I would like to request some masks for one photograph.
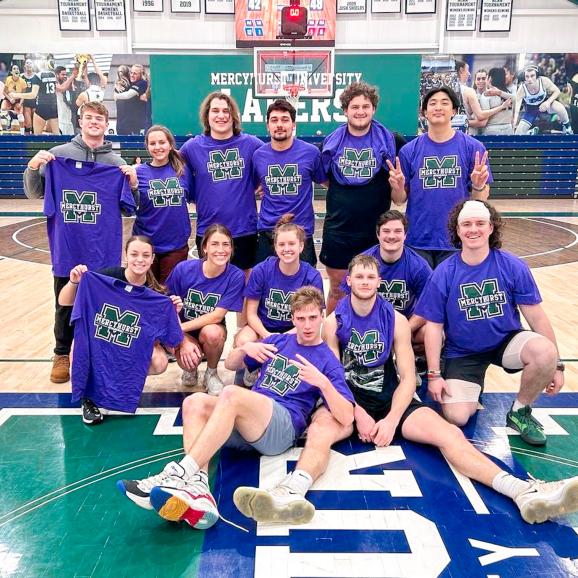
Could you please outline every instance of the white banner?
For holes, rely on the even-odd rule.
[[[405,8],[406,14],[430,14],[436,12],[436,0],[405,0]]]
[[[201,11],[200,0],[171,0],[171,12],[180,13],[200,13]]]
[[[338,0],[337,5],[337,14],[347,14],[366,13],[366,0]]]
[[[60,31],[73,30],[88,31],[91,29],[89,5],[89,0],[58,0],[59,21]]]
[[[511,27],[511,23],[513,0],[482,0],[481,16],[480,23],[480,31],[510,31]]]
[[[99,31],[126,31],[126,24],[125,5],[124,0],[94,0],[96,20],[96,29]]]
[[[133,10],[136,12],[163,12],[163,0],[133,0]]]
[[[205,14],[235,14],[235,4],[234,0],[205,0]]]
[[[476,31],[477,0],[448,0],[447,8],[446,31]]]
[[[372,4],[371,9],[372,13],[401,13],[401,0],[372,0]]]

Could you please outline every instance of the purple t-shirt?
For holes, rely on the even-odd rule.
[[[327,174],[331,173],[337,182],[343,185],[364,185],[373,179],[382,168],[387,170],[386,159],[395,164],[396,148],[394,135],[377,121],[373,120],[369,132],[363,136],[353,136],[349,131],[346,124],[339,127],[324,139],[322,147],[322,165]]]
[[[275,151],[270,144],[266,144],[254,152],[253,159],[253,171],[256,181],[262,185],[264,195],[261,202],[258,224],[258,230],[273,230],[281,216],[286,213],[291,213],[295,215],[294,222],[303,227],[308,236],[312,236],[314,231],[313,182],[322,183],[328,179],[321,165],[321,155],[319,149],[315,146],[298,139],[294,139],[292,146],[284,151]]]
[[[297,367],[289,362],[297,359],[295,354],[300,354],[319,369],[331,382],[337,391],[346,399],[353,402],[353,397],[345,381],[344,371],[342,366],[328,346],[324,343],[314,346],[306,346],[298,344],[296,334],[273,334],[264,339],[262,343],[270,343],[276,346],[278,350],[274,358],[262,364],[250,357],[245,355],[245,364],[250,371],[260,368],[260,374],[252,390],[271,398],[289,411],[297,438],[305,429],[320,396],[327,405],[319,389],[308,382],[304,381],[299,378]]]
[[[295,291],[301,287],[309,285],[316,287],[323,293],[323,283],[320,273],[308,263],[300,261],[300,268],[296,274],[289,276],[283,274],[279,269],[279,257],[268,257],[265,261],[261,262],[252,269],[244,294],[246,298],[259,300],[257,315],[265,327],[271,332],[285,332],[292,328],[290,300]]]
[[[232,264],[228,264],[224,272],[215,278],[208,278],[204,275],[202,267],[204,260],[194,259],[178,263],[169,276],[166,282],[171,294],[180,296],[183,301],[183,308],[180,315],[183,322],[193,319],[212,312],[218,307],[231,311],[241,311],[243,307],[243,293],[245,281],[244,273]]]
[[[47,218],[47,228],[54,276],[68,277],[71,269],[79,263],[83,263],[91,270],[120,265],[122,249],[122,221],[121,208],[130,214],[136,209],[134,200],[126,177],[118,167],[99,163],[57,157],[46,165],[45,182],[44,213]]]
[[[450,358],[471,355],[494,349],[500,345],[510,332],[522,329],[518,305],[533,305],[541,302],[541,296],[527,264],[517,257],[503,250],[490,250],[488,257],[480,264],[471,266],[464,263],[459,253],[442,262],[434,271],[416,306],[415,313],[432,322],[444,324],[445,338],[445,356]]]
[[[83,276],[78,288],[71,319],[74,329],[74,350],[71,377],[73,402],[85,398],[91,399],[96,405],[110,409],[129,412],[135,412],[145,383],[155,341],[174,347],[182,341],[183,335],[174,306],[169,298],[142,286],[133,286],[122,281],[92,272],[87,272]]]
[[[133,230],[133,235],[146,235],[151,239],[156,253],[166,253],[182,248],[187,244],[191,231],[187,202],[192,200],[192,184],[190,178],[190,171],[186,167],[182,177],[178,176],[169,163],[161,167],[155,167],[149,164],[138,165],[136,169],[139,182],[140,199]]]
[[[480,159],[486,150],[483,144],[465,133],[456,131],[452,138],[442,143],[436,143],[425,133],[403,146],[399,153],[400,162],[409,190],[406,214],[410,224],[406,244],[415,248],[430,250],[455,250],[448,236],[448,218],[452,209],[458,202],[470,198],[471,174],[474,168],[475,154],[479,151]],[[490,169],[488,184],[493,181]]]
[[[396,310],[409,319],[414,311],[415,305],[432,272],[431,267],[423,258],[410,248],[405,246],[401,256],[397,261],[390,263],[385,262],[381,257],[379,244],[363,252],[363,254],[374,256],[378,262],[381,280],[378,290],[379,294],[391,303]],[[340,283],[340,289],[347,294],[352,293],[345,279]]]
[[[180,150],[194,177],[194,195],[197,212],[197,235],[203,235],[207,227],[216,222],[228,227],[233,237],[255,234],[257,230],[257,215],[255,195],[256,186],[253,180],[252,169],[253,153],[263,145],[262,141],[251,135],[242,133],[225,140],[217,140],[207,135],[198,135],[186,142]]]

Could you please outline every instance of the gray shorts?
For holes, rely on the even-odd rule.
[[[295,431],[292,422],[290,412],[285,408],[274,400],[272,400],[273,408],[271,419],[262,436],[257,440],[253,442],[249,442],[242,437],[237,430],[233,431],[223,447],[232,448],[247,451],[252,450],[256,450],[263,455],[279,455],[294,445],[295,441]]]

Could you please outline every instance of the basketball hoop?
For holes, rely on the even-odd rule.
[[[284,84],[283,87],[283,97],[297,110],[301,94],[305,89],[304,85],[294,84]]]

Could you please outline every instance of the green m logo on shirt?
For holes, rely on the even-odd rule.
[[[359,150],[345,147],[343,151],[343,156],[339,157],[338,164],[344,177],[350,177],[371,178],[373,175],[373,169],[377,166],[377,162],[373,154],[373,150],[370,148]]]
[[[422,181],[422,186],[424,189],[431,188],[455,188],[457,183],[457,179],[461,177],[461,166],[459,166],[457,155],[448,155],[440,159],[437,157],[425,157],[423,167],[419,169],[419,177]]]
[[[154,207],[181,206],[184,190],[181,186],[178,177],[170,177],[165,180],[161,179],[153,179],[149,180],[148,196]]]
[[[299,370],[296,366],[290,363],[289,359],[281,355],[277,354],[275,358],[269,363],[266,369],[264,380],[260,385],[265,388],[273,390],[277,393],[282,396],[288,391],[295,391],[301,382],[298,376]]]
[[[207,164],[207,170],[211,173],[213,182],[231,179],[238,179],[242,178],[245,164],[244,159],[240,157],[239,148],[232,148],[224,151],[218,150],[210,151],[209,156],[210,160]]]
[[[210,313],[216,308],[221,296],[220,294],[211,293],[205,294],[200,291],[192,289],[189,289],[183,305],[184,317],[191,320],[205,314]]]
[[[88,192],[84,191],[81,193],[75,190],[64,190],[60,207],[65,223],[95,224],[98,216],[101,212],[101,206],[97,201],[97,196],[96,192]]]
[[[369,364],[377,362],[384,350],[384,342],[379,340],[379,334],[377,330],[370,330],[361,335],[357,330],[353,328],[352,333],[346,348],[346,351],[353,355],[357,362],[362,365]]]
[[[497,279],[484,280],[481,285],[477,283],[468,283],[460,285],[460,292],[461,296],[458,300],[459,307],[461,311],[465,311],[467,320],[475,320],[500,316],[503,316],[503,305],[507,303],[505,293],[499,289]]]
[[[123,347],[130,348],[133,339],[138,338],[142,327],[138,325],[140,318],[140,314],[133,312],[129,310],[122,312],[119,307],[110,304],[104,303],[102,307],[101,312],[96,314],[94,321],[96,328],[95,337]]]
[[[388,301],[389,301],[396,310],[404,310],[409,300],[409,292],[407,288],[405,280],[394,280],[390,281],[382,280],[378,288],[378,293],[384,297]]]
[[[274,320],[289,321],[291,320],[291,309],[290,300],[293,293],[292,291],[284,292],[286,291],[270,288],[269,294],[266,298],[264,303],[267,310],[267,317]]]
[[[302,177],[298,172],[298,164],[287,164],[282,167],[279,165],[268,165],[268,173],[265,178],[265,182],[270,191],[271,195],[298,195],[299,188],[302,183]]]

